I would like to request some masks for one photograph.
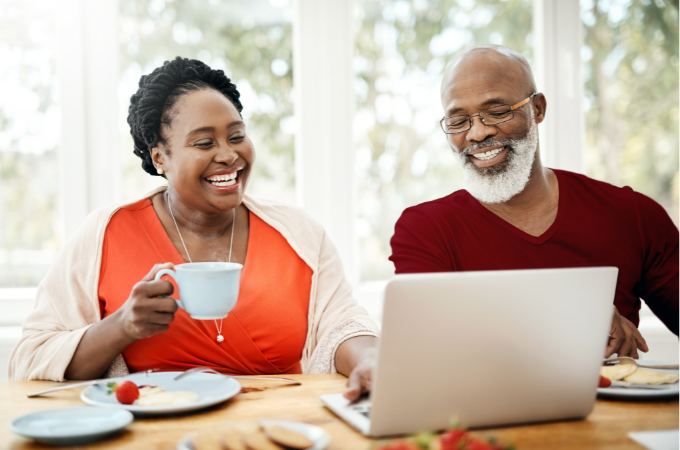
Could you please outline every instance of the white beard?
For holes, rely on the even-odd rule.
[[[532,113],[530,128],[524,138],[519,139],[491,140],[471,145],[458,153],[458,161],[463,170],[465,187],[470,194],[482,203],[502,203],[506,202],[524,190],[530,178],[537,147],[538,139],[537,126]],[[486,168],[477,168],[469,158],[469,153],[479,149],[494,146],[509,146],[505,160],[493,166]]]

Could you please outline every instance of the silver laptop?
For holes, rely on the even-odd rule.
[[[468,427],[483,427],[542,421],[582,418],[589,414],[595,402],[597,385],[611,321],[618,269],[613,267],[553,269],[397,275],[387,285],[385,292],[382,335],[376,373],[370,398],[351,404],[338,393],[320,397],[326,406],[364,435],[376,437],[443,429],[455,418]]]

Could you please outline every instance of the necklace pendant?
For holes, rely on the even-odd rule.
[[[218,343],[220,343],[224,341],[224,337],[220,334],[219,333],[216,339]]]

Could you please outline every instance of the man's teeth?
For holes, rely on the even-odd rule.
[[[233,173],[225,175],[217,175],[208,177],[205,179],[213,185],[221,187],[228,186],[235,184],[237,176],[237,172],[233,172]]]
[[[478,159],[483,160],[488,160],[492,158],[506,148],[505,147],[503,147],[483,153],[481,153],[470,155]]]

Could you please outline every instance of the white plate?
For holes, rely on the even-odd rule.
[[[603,398],[626,399],[647,399],[678,398],[680,391],[677,381],[675,384],[663,385],[667,389],[646,389],[624,388],[611,387],[607,388],[597,388],[598,396]],[[644,360],[637,360],[640,364],[649,365],[667,365],[672,363]],[[657,370],[661,372],[678,374],[679,370],[653,369],[648,370]]]
[[[115,380],[119,382],[123,379],[131,381],[138,385],[148,385],[164,387],[168,391],[193,391],[199,395],[199,401],[190,403],[172,405],[152,406],[125,405],[118,402],[114,394],[107,394],[108,387],[98,385],[90,386],[81,393],[81,399],[86,403],[97,406],[118,408],[127,410],[136,415],[159,415],[179,413],[201,409],[223,402],[237,395],[241,389],[240,382],[230,377],[206,373],[199,373],[188,376],[178,381],[173,381],[175,377],[183,372],[160,372],[156,373],[132,375]]]
[[[133,416],[129,411],[100,407],[82,406],[36,412],[19,417],[8,424],[9,430],[28,438],[32,438],[41,443],[53,445],[82,445],[114,434],[126,428],[133,420]]]
[[[292,430],[304,435],[315,444],[307,450],[323,450],[327,448],[330,443],[330,435],[323,429],[316,426],[298,422],[274,420],[262,420],[258,422],[264,426],[271,425],[275,425]],[[196,433],[191,433],[183,438],[177,445],[177,450],[194,450],[191,441]],[[218,425],[220,427],[224,426],[237,425],[237,422],[230,422]]]

